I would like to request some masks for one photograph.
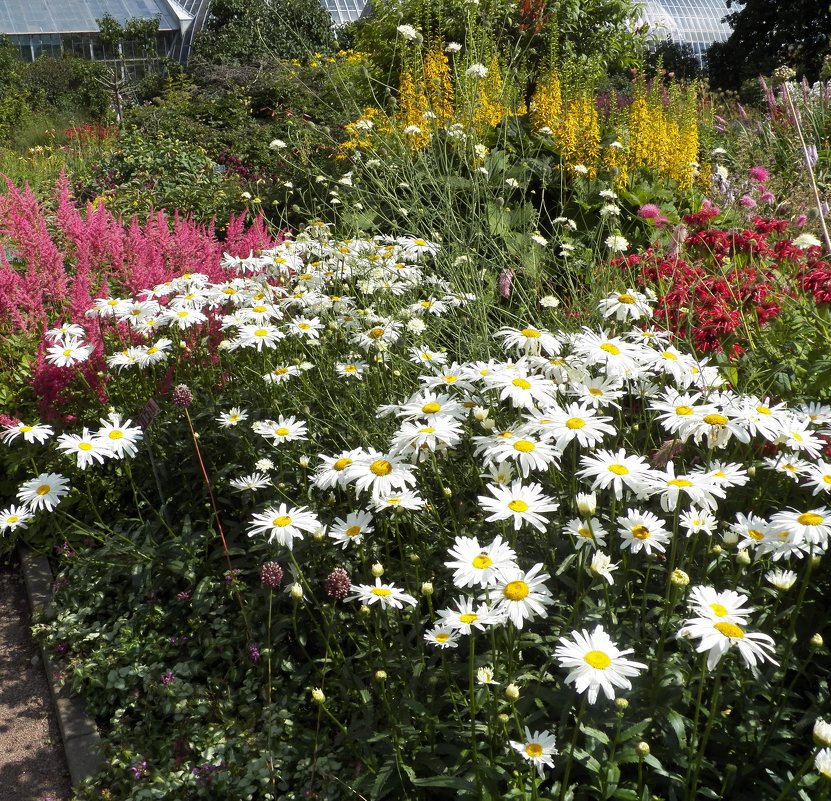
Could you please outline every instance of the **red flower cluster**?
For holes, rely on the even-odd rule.
[[[683,219],[690,230],[680,254],[669,255],[658,242],[646,252],[615,260],[618,264],[636,270],[642,287],[652,289],[659,295],[654,319],[678,336],[690,339],[699,353],[721,352],[738,357],[748,345],[751,327],[762,327],[781,313],[781,301],[801,289],[812,294],[817,303],[831,303],[831,263],[819,260],[819,248],[812,248],[806,253],[788,238],[789,221],[755,217],[745,229],[733,230],[709,226],[719,213],[716,207],[708,207]]]

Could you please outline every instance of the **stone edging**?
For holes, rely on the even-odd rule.
[[[89,718],[79,698],[72,697],[60,681],[60,672],[49,654],[41,647],[41,656],[59,726],[72,784],[77,786],[86,778],[98,772],[103,765],[100,744],[100,736],[93,720]],[[45,612],[51,603],[51,587],[53,576],[47,558],[36,554],[29,548],[20,544],[17,549],[32,613]]]

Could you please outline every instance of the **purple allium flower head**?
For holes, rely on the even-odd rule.
[[[191,597],[192,591],[190,590],[185,590],[178,592],[175,596],[177,600],[182,601],[186,601]]]
[[[189,408],[193,402],[193,395],[189,387],[185,384],[177,384],[172,391],[172,400],[174,404],[182,408]]]
[[[250,643],[248,646],[248,650],[249,658],[252,663],[256,663],[260,658],[262,656],[257,643]]]
[[[175,674],[170,670],[160,675],[160,679],[162,683],[165,687],[169,687],[175,680]]]
[[[330,573],[325,582],[325,591],[328,596],[336,600],[341,600],[346,597],[351,587],[351,582],[350,577],[346,570],[338,566]]]
[[[262,564],[260,571],[260,579],[263,586],[269,589],[275,589],[279,588],[283,580],[284,572],[281,566],[277,562],[269,561]]]

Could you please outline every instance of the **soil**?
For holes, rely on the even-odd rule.
[[[30,612],[22,579],[11,567],[0,567],[0,801],[68,801],[71,796],[69,776],[60,736],[51,701],[49,690],[37,646],[33,642],[30,629]]]

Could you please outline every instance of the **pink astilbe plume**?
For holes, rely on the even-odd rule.
[[[40,202],[28,186],[22,190],[6,179],[8,193],[0,197],[0,336],[15,332],[41,337],[47,329],[59,323],[79,323],[86,331],[85,342],[94,346],[89,360],[72,368],[60,368],[45,361],[45,342],[39,345],[32,381],[44,418],[57,416],[70,387],[95,394],[102,403],[107,403],[104,336],[99,319],[85,316],[94,299],[114,293],[127,297],[190,272],[205,273],[212,282],[226,280],[228,274],[220,267],[223,252],[244,256],[280,244],[269,232],[261,217],[248,224],[244,215],[230,218],[224,242],[220,240],[213,224],[205,226],[174,210],[172,216],[163,210],[150,213],[143,225],[135,216],[126,224],[107,209],[105,203],[80,209],[72,197],[68,180],[62,174],[56,186],[53,212]],[[135,339],[136,333],[116,324],[114,331],[122,341]],[[217,330],[209,329],[211,342],[218,338]]]

